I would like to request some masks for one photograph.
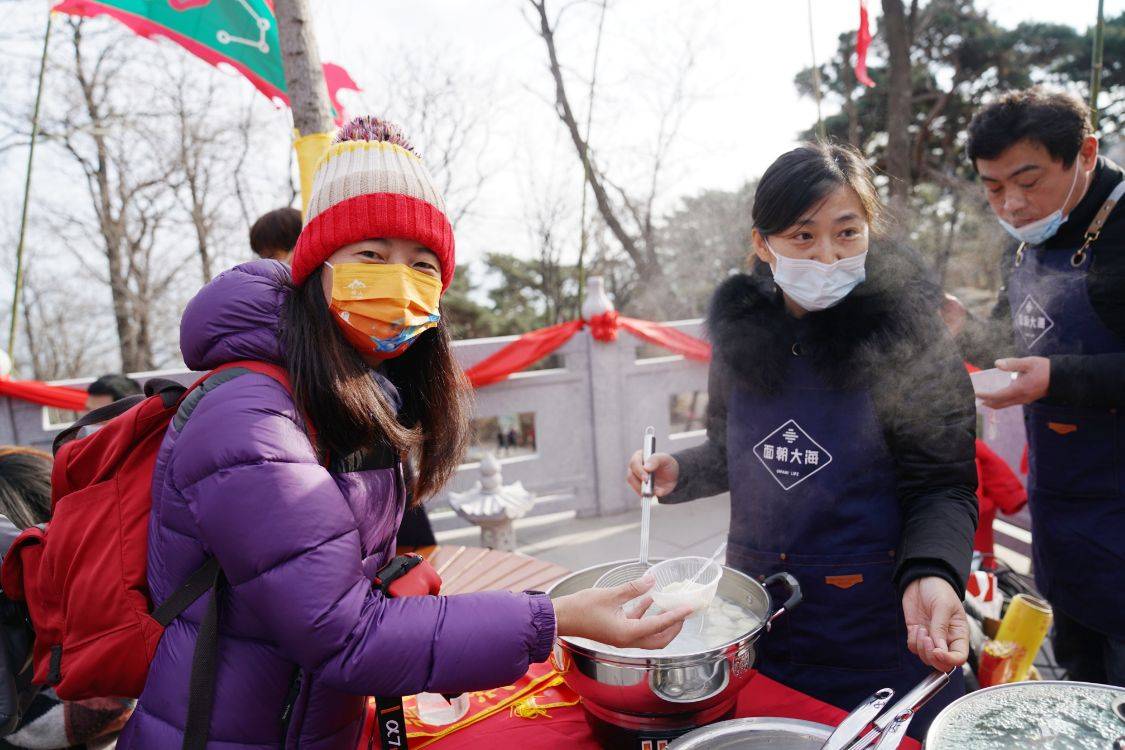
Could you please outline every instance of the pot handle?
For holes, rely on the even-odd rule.
[[[762,586],[767,589],[773,584],[783,582],[790,592],[786,602],[769,615],[767,622],[767,631],[772,628],[773,622],[782,615],[802,603],[803,597],[800,585],[796,578],[787,572],[779,572],[768,577],[762,582]]]
[[[565,668],[560,662],[561,647],[556,642],[549,657],[549,661],[552,668],[561,675],[566,675],[569,670],[569,663]]]

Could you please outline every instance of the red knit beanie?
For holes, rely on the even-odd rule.
[[[360,116],[342,127],[318,165],[309,201],[306,222],[292,255],[292,280],[298,287],[336,251],[352,243],[375,238],[401,238],[417,242],[436,254],[441,264],[443,292],[450,286],[455,270],[455,243],[451,225],[445,214],[445,205],[422,161],[396,125],[370,116]]]

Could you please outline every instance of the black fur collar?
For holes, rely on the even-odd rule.
[[[938,313],[942,293],[928,270],[913,252],[905,248],[872,245],[867,262],[867,279],[842,302],[824,311],[810,313],[798,321],[787,313],[768,266],[758,263],[753,273],[736,275],[720,285],[713,298],[707,324],[716,359],[742,386],[757,392],[777,393],[782,387],[795,342],[799,343],[800,351],[834,387],[852,387],[868,384],[931,348],[945,334]]]

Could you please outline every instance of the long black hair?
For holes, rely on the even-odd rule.
[[[874,234],[881,230],[883,212],[871,169],[858,151],[849,146],[823,142],[805,144],[778,157],[763,174],[756,188],[752,211],[753,226],[765,237],[781,232],[797,223],[840,186],[848,186],[856,192],[862,205],[869,225]]]
[[[468,383],[455,359],[444,322],[425,332],[399,357],[385,361],[380,371],[397,388],[403,403],[398,414],[362,359],[337,327],[322,290],[322,267],[313,272],[300,287],[293,290],[285,304],[283,342],[296,403],[316,429],[319,449],[341,457],[384,440],[402,456],[414,456],[416,473],[411,504],[418,504],[441,488],[455,472],[468,441]]]

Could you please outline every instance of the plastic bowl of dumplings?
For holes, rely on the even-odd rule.
[[[662,610],[671,611],[680,607],[689,606],[695,613],[709,606],[715,598],[724,568],[717,562],[711,562],[709,558],[688,556],[671,559],[655,564],[649,572],[655,579],[655,584],[649,593],[656,605]],[[698,574],[697,580],[691,580]]]

